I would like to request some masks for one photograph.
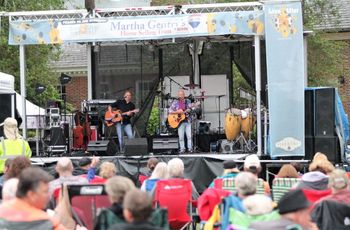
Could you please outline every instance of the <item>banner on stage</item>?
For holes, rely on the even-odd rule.
[[[45,44],[55,44],[76,42],[122,41],[164,39],[183,37],[206,36],[238,34],[245,35],[260,35],[264,34],[264,15],[263,11],[244,11],[240,12],[229,12],[207,13],[157,16],[139,16],[123,18],[107,18],[65,19],[33,21],[10,21],[9,44],[14,45]]]
[[[304,71],[303,25],[302,22],[302,11],[300,2],[290,2],[286,1],[281,3],[265,3],[265,26],[266,52],[268,85],[269,122],[270,146],[270,154],[272,157],[289,156],[304,156],[305,151],[304,126],[304,90],[305,86]]]

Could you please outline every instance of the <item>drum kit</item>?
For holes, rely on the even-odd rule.
[[[256,145],[252,139],[251,134],[254,128],[256,120],[256,116],[254,112],[253,112],[251,108],[247,108],[242,110],[234,108],[230,108],[227,112],[225,118],[225,131],[226,137],[228,142],[233,142],[233,146],[239,143],[241,150],[246,151],[253,151],[256,147]]]

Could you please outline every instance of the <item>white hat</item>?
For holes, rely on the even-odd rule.
[[[253,155],[248,155],[245,159],[244,164],[244,168],[248,168],[247,169],[253,166],[257,167],[255,168],[260,168],[261,166],[260,161],[257,155],[255,154],[251,154]]]
[[[5,120],[1,125],[5,126],[4,127],[4,134],[7,139],[16,139],[20,137],[18,130],[18,124],[16,119],[9,117],[5,119]]]

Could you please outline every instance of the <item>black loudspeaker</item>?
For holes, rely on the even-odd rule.
[[[93,155],[106,156],[112,156],[117,154],[118,148],[114,140],[101,140],[99,141],[90,141],[87,147],[87,151],[92,153]]]
[[[125,139],[125,150],[124,154],[127,156],[131,156],[146,155],[148,151],[148,143],[146,138],[136,138],[132,139]]]
[[[95,10],[95,1],[93,0],[85,0],[85,8],[89,11],[93,10],[94,8]]]
[[[321,152],[327,156],[328,160],[334,163],[338,163],[340,159],[340,155],[338,151],[338,138],[333,136],[334,137],[330,137],[316,136],[314,139],[314,152]]]
[[[314,134],[314,91],[312,90],[305,90],[305,136],[313,136]]]
[[[50,141],[49,145],[52,146],[62,146],[66,145],[65,137],[63,128],[57,127],[52,127],[50,130]]]
[[[314,125],[315,129],[315,136],[334,136],[335,132],[335,89],[333,88],[325,88],[323,89],[317,89],[315,92],[315,120]]]
[[[305,136],[305,159],[308,160],[312,160],[315,153],[314,148],[314,137],[312,136]]]
[[[11,98],[14,97],[14,94],[0,94],[0,110],[1,108],[0,117],[0,123],[3,123],[4,121],[7,117],[14,117],[15,115],[15,111],[16,106],[15,105],[12,107],[12,101]],[[4,135],[3,132],[3,126],[1,126],[0,129],[0,137]],[[15,110],[12,111],[12,108]]]

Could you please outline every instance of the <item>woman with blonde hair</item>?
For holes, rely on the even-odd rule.
[[[158,180],[162,179],[166,179],[168,177],[167,164],[164,162],[159,162],[154,169],[150,178],[145,180],[142,185],[141,188],[141,190],[149,192],[152,191],[153,188]]]
[[[99,176],[106,180],[116,175],[117,171],[117,169],[114,163],[110,162],[103,162],[100,167],[100,169]]]
[[[282,166],[279,171],[277,175],[276,174],[276,178],[299,178],[299,175],[297,171],[294,166],[290,164],[286,164]]]
[[[312,172],[317,171],[321,172],[325,174],[330,174],[335,168],[333,164],[329,161],[326,155],[320,152],[317,152],[314,156],[312,161],[310,165],[309,166],[309,171]]]

